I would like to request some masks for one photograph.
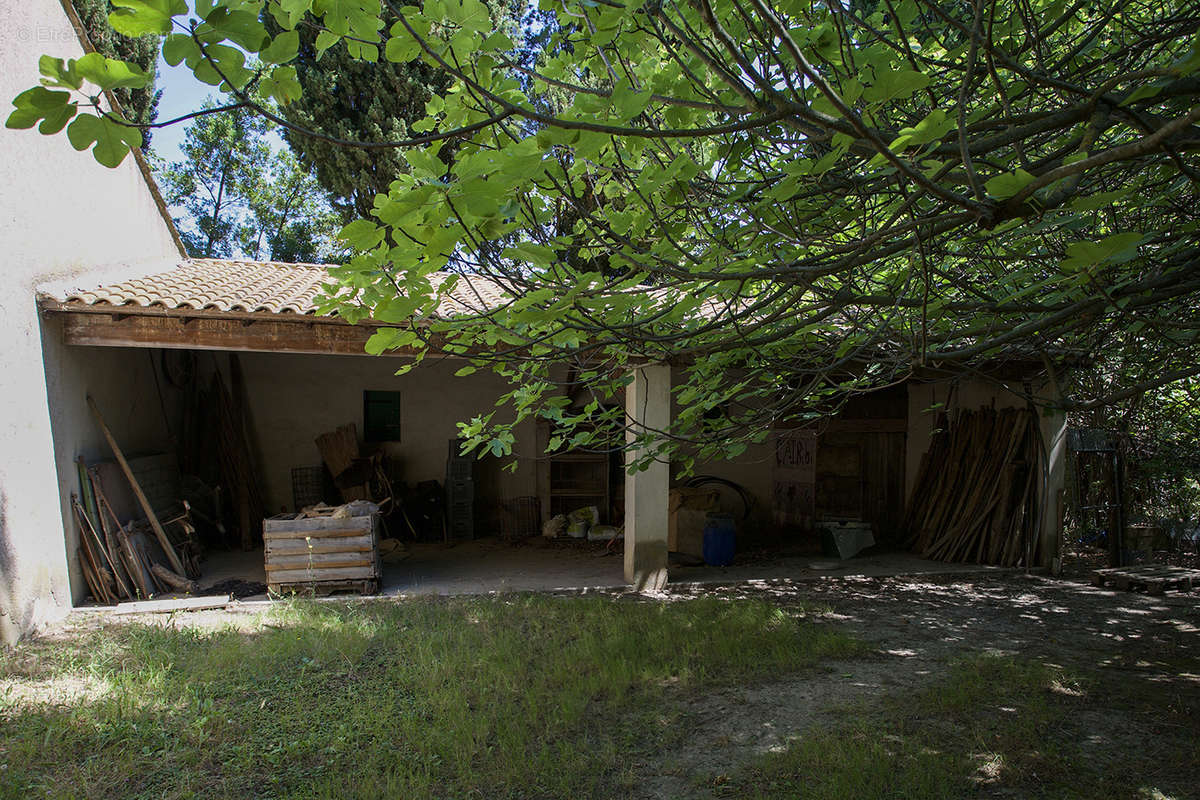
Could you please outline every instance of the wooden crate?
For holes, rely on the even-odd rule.
[[[294,591],[324,594],[340,589],[354,589],[366,595],[378,592],[381,570],[378,546],[379,530],[379,516],[374,514],[344,518],[322,517],[302,518],[298,515],[284,514],[264,520],[263,531],[265,567],[268,588],[271,593]]]

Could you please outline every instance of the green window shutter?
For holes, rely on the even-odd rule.
[[[369,442],[401,442],[401,398],[399,392],[387,391],[365,390],[363,396],[364,439]]]

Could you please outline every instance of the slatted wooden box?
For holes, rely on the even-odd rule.
[[[263,531],[266,577],[269,591],[273,593],[296,592],[323,594],[342,589],[356,590],[363,594],[378,593],[381,574],[378,544],[379,534],[379,515],[373,514],[343,518],[325,517],[304,518],[300,515],[280,515],[264,520]]]

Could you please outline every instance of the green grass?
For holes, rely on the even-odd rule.
[[[1194,799],[1200,790],[1200,703],[1193,689],[1186,699],[1175,690],[1126,673],[1079,672],[1029,661],[985,655],[958,660],[933,688],[846,709],[831,726],[793,742],[785,751],[760,756],[714,789],[718,795],[751,798],[828,798],[932,800],[969,797]]]
[[[560,798],[621,796],[633,784],[632,759],[650,756],[683,737],[684,700],[710,687],[786,674],[865,651],[854,638],[763,602],[703,599],[661,604],[597,597],[512,596],[507,598],[432,600],[342,605],[297,602],[278,605],[246,631],[113,625],[64,640],[33,642],[0,657],[0,723],[0,797]]]

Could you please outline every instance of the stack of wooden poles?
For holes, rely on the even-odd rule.
[[[160,592],[173,591],[196,592],[195,583],[159,560],[144,532],[137,529],[137,523],[121,524],[106,497],[97,470],[91,469],[80,458],[79,473],[83,497],[72,494],[71,499],[73,510],[80,532],[79,563],[92,596],[100,603],[111,604],[126,600],[147,599]],[[163,552],[169,551],[168,560],[179,561],[179,554],[168,539]]]
[[[87,403],[117,462],[146,518],[144,525],[153,532],[160,551],[155,552],[146,533],[137,529],[139,522],[122,525],[106,496],[98,472],[89,468],[81,457],[77,462],[82,499],[73,493],[71,500],[73,513],[80,531],[78,557],[81,568],[92,595],[98,602],[111,604],[126,599],[148,598],[161,591],[195,591],[196,587],[192,580],[200,575],[194,554],[189,548],[175,546],[155,513],[93,398],[88,395]]]
[[[261,541],[261,522],[266,513],[266,501],[258,480],[261,470],[257,467],[253,442],[253,428],[246,395],[243,373],[236,354],[229,354],[230,380],[226,385],[220,369],[214,369],[210,380],[202,386],[198,383],[185,395],[179,444],[180,468],[186,474],[194,476],[219,490],[217,517],[230,525],[221,529],[225,546],[251,550]]]
[[[1041,522],[1038,510],[1038,485],[1041,472],[1041,448],[1036,415],[1026,408],[962,410],[952,421],[942,414],[928,452],[922,458],[917,481],[905,520],[912,549],[927,559],[1011,566],[1029,565]]]
[[[240,402],[241,374],[237,361],[233,360],[234,395],[227,389],[219,373],[214,374],[209,398],[212,405],[212,423],[218,457],[221,482],[229,496],[239,532],[239,543],[244,551],[255,547],[261,534],[260,524],[264,515],[265,503],[259,488],[246,431],[245,411]]]

